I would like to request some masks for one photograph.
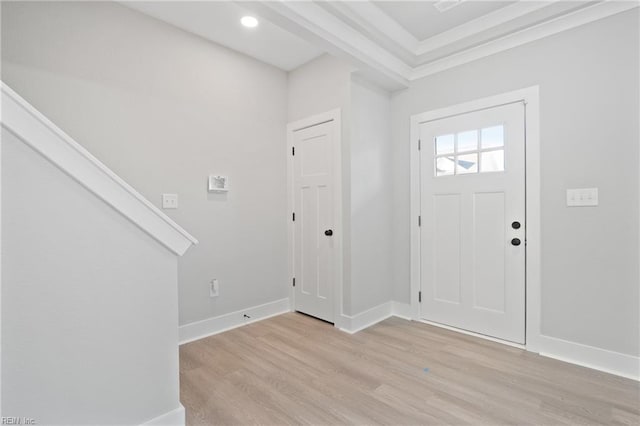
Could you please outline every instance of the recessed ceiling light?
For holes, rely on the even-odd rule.
[[[251,28],[257,27],[259,23],[257,19],[255,17],[251,16],[245,16],[241,18],[241,24],[246,27]]]

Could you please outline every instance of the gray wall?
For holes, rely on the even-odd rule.
[[[396,93],[392,100],[392,128],[394,152],[394,299],[409,304],[409,119],[413,114],[534,85],[540,85],[541,120],[542,313],[542,334],[627,354],[638,355],[640,334],[638,249],[639,143],[639,32],[638,11],[634,10],[586,25],[413,82],[409,89]],[[578,187],[599,187],[600,205],[596,208],[566,208],[565,189]]]
[[[287,120],[287,75],[282,71],[187,33],[114,3],[79,2],[61,3],[4,2],[2,6],[2,79],[103,162],[155,204],[161,205],[161,193],[178,193],[180,209],[164,211],[201,241],[179,260],[180,325],[288,297],[288,275],[286,271],[286,189],[285,128]],[[210,173],[230,176],[231,191],[224,195],[206,193],[206,179]],[[221,296],[210,300],[208,286],[211,278],[219,278]]]
[[[345,315],[354,315],[391,300],[392,258],[388,255],[391,239],[391,190],[390,103],[389,94],[365,82],[353,74],[353,67],[341,60],[329,55],[324,55],[289,73],[288,84],[288,121],[294,121],[340,107],[342,114],[342,140],[343,242],[343,310]]]
[[[371,190],[359,180],[367,162],[354,162],[367,143],[353,140],[351,124],[367,120],[353,115],[351,67],[326,55],[288,74],[117,5],[100,3],[23,3],[2,4],[2,78],[11,86],[151,200],[159,204],[161,192],[178,192],[181,209],[167,212],[202,242],[179,261],[180,319],[182,324],[286,297],[288,285],[286,266],[285,123],[335,108],[343,108],[343,199],[345,210],[345,314],[355,314],[384,298],[385,290],[369,292],[367,287],[351,281],[369,278],[362,259],[381,259],[382,251],[359,258],[358,236],[390,213],[393,244],[387,256],[394,270],[390,283],[394,300],[409,303],[409,118],[412,114],[533,85],[540,85],[542,148],[542,332],[547,335],[629,354],[639,354],[638,224],[638,11],[620,14],[416,81],[392,97],[392,212],[370,217],[372,224],[358,228],[369,220],[353,209],[352,201]],[[563,203],[567,187],[600,187],[600,206],[592,209],[567,209]],[[209,173],[229,174],[233,188],[228,195],[207,195],[204,180]],[[219,277],[222,291],[218,299],[208,299],[208,281]],[[386,205],[380,191],[372,207]]]
[[[177,261],[175,255],[3,128],[2,140],[2,416],[29,416],[41,424],[140,424],[179,407],[177,307]]]
[[[355,314],[392,300],[392,259],[390,252],[392,237],[391,221],[392,207],[392,194],[390,106],[390,94],[358,78],[352,78],[351,87],[351,135],[350,139],[351,155],[350,171],[351,175],[350,202],[351,224],[351,312]]]
[[[341,108],[346,122],[343,126],[343,130],[348,130],[348,117],[350,101],[351,72],[355,70],[352,66],[330,55],[325,54],[303,65],[288,73],[288,88],[287,92],[288,100],[287,114],[288,122],[295,121],[336,108]]]
[[[351,105],[350,98],[351,73],[353,68],[349,65],[332,56],[325,54],[307,63],[288,73],[288,122],[292,122],[335,109],[341,109],[342,180],[343,233],[342,237],[343,253],[343,314],[351,315],[351,250],[350,181],[350,109]]]

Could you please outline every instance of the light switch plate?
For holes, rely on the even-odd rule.
[[[178,195],[176,194],[162,194],[162,205],[163,209],[177,209],[178,207]]]
[[[598,206],[598,188],[580,188],[578,189],[567,189],[566,198],[567,196],[567,206],[573,207]]]

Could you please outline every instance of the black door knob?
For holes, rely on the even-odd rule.
[[[516,221],[512,222],[512,228],[515,229],[519,229],[521,226],[520,222]]]
[[[511,244],[515,246],[519,246],[521,244],[521,240],[518,238],[514,238],[511,240]]]
[[[333,234],[333,232],[330,228],[329,230],[325,230],[324,234],[327,236],[332,236]]]

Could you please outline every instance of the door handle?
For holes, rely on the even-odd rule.
[[[515,229],[519,229],[521,226],[520,222],[516,221],[512,222],[512,228]]]
[[[330,228],[329,230],[325,230],[324,233],[327,236],[332,236],[333,234],[333,232]]]
[[[514,238],[511,240],[511,244],[514,246],[519,246],[521,244],[521,240],[518,238]]]

